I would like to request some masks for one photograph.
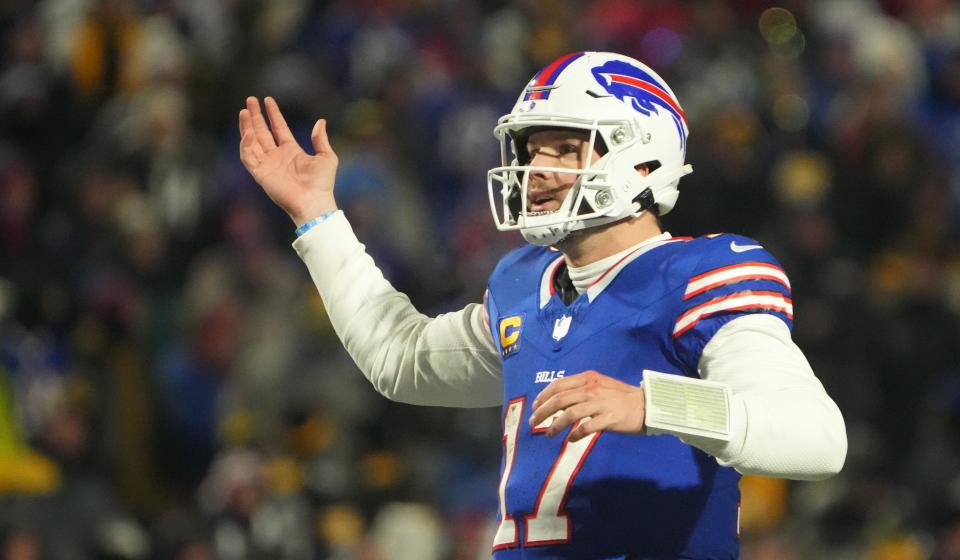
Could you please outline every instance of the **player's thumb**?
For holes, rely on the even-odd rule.
[[[326,120],[321,118],[316,121],[311,133],[311,138],[312,144],[317,154],[335,155],[329,142],[326,127]]]

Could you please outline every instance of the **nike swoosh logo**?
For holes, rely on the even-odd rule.
[[[756,249],[760,249],[763,247],[760,245],[737,245],[735,241],[731,241],[730,248],[733,252],[740,253]]]

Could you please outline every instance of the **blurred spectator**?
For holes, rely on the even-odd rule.
[[[102,102],[120,94],[128,95],[137,91],[143,86],[144,76],[143,62],[140,58],[144,43],[144,24],[134,2],[127,0],[94,0],[89,13],[76,30],[71,60],[71,74],[73,87],[84,98],[92,103]]]
[[[0,554],[6,560],[40,560],[43,556],[43,548],[38,535],[27,530],[13,528],[0,537],[2,544],[2,548],[0,548]]]

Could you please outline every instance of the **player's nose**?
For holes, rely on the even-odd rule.
[[[541,173],[535,173],[531,172],[531,176],[528,185],[528,192],[530,195],[534,195],[552,190],[553,187],[548,182],[547,174]]]
[[[548,167],[552,165],[551,158],[539,153],[534,155],[529,164],[532,169],[528,173],[530,174],[531,184],[535,183],[542,183],[548,180],[549,176],[553,175],[541,169],[537,169],[537,167]]]

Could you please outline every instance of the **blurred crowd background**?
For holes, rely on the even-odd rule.
[[[683,180],[678,207],[663,222],[677,236],[729,231],[757,238],[778,255],[793,282],[796,310],[795,337],[846,417],[851,449],[843,473],[824,483],[795,483],[757,478],[743,479],[742,557],[749,559],[958,559],[960,547],[960,4],[951,0],[691,1],[403,0],[5,0],[0,6],[0,553],[3,559],[472,559],[488,557],[500,457],[499,411],[420,408],[390,403],[375,393],[340,347],[305,269],[291,248],[294,227],[249,178],[238,159],[237,114],[246,95],[275,95],[303,146],[317,116],[327,117],[340,161],[337,196],[361,239],[392,281],[426,313],[439,313],[479,299],[494,262],[521,238],[494,231],[486,200],[485,170],[499,162],[492,128],[535,71],[559,55],[576,50],[615,50],[644,60],[667,78],[683,104],[692,128],[688,158],[697,171]]]

